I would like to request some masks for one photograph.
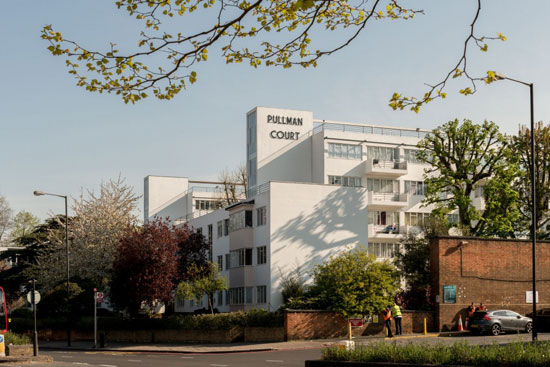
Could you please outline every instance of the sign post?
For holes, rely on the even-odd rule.
[[[98,292],[96,288],[94,288],[94,343],[93,348],[97,348],[97,305],[98,303],[102,303],[104,297],[103,292]]]
[[[33,288],[32,291],[27,293],[27,300],[32,304],[33,310],[34,327],[33,336],[33,355],[38,357],[38,344],[37,321],[37,304],[40,300],[40,293],[36,289],[35,285],[36,281],[33,278],[32,283]]]

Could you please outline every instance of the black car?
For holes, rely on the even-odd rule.
[[[529,333],[532,331],[532,319],[521,315],[513,311],[507,310],[498,310],[494,311],[477,311],[473,314],[469,323],[470,331],[475,334],[489,333],[496,336],[505,331],[523,331]]]
[[[542,331],[549,331],[550,329],[550,308],[544,308],[542,309],[538,309],[536,313],[537,319],[537,330]],[[533,317],[533,313],[532,312],[526,315],[526,316],[531,318]]]

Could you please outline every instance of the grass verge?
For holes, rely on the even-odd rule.
[[[408,344],[398,345],[394,343],[379,342],[349,350],[334,348],[327,348],[322,351],[322,360],[368,362],[386,362],[420,364],[447,365],[478,366],[516,367],[533,366],[550,366],[550,342],[529,343],[517,342],[504,345],[495,344],[482,346],[470,345],[466,342],[458,342],[452,345],[438,344],[434,345],[422,344]]]

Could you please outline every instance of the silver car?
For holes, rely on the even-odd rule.
[[[489,333],[496,336],[505,331],[521,331],[531,333],[532,329],[532,319],[521,315],[513,311],[507,310],[497,310],[495,311],[475,311],[469,323],[469,330],[475,334]]]

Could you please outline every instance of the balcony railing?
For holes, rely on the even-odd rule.
[[[376,159],[372,159],[372,164],[373,168],[382,168],[389,169],[406,170],[407,168],[407,162],[405,161],[400,162],[392,161],[383,161]]]
[[[407,194],[391,193],[381,193],[373,192],[372,195],[372,199],[375,201],[388,201],[403,202],[407,201]]]
[[[399,224],[388,224],[386,225],[373,225],[373,231],[374,233],[383,234],[399,234]]]

